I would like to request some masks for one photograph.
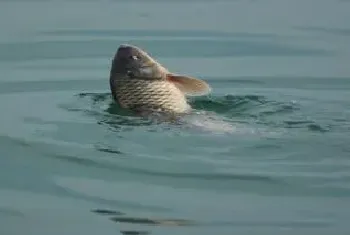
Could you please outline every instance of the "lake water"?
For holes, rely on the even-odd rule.
[[[350,1],[324,0],[249,0],[137,1],[93,1],[83,0],[69,1],[1,0],[0,6],[0,233],[4,235],[72,234],[172,234],[237,234],[242,235],[349,234],[350,196]],[[173,72],[188,74],[205,80],[213,87],[212,95],[190,99],[195,111],[180,125],[165,123],[151,123],[146,120],[126,115],[114,103],[110,96],[108,79],[111,60],[121,43],[135,44],[145,49]]]

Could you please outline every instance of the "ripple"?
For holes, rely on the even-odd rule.
[[[305,49],[284,44],[251,41],[247,40],[229,39],[222,40],[213,47],[212,45],[216,41],[205,39],[193,39],[173,40],[175,39],[163,40],[159,39],[145,40],[136,39],[132,40],[126,40],[93,39],[84,41],[68,40],[35,41],[33,42],[9,43],[0,43],[0,49],[1,53],[0,57],[0,61],[4,62],[17,61],[47,60],[54,59],[103,58],[111,58],[115,52],[119,44],[128,43],[137,45],[147,50],[152,52],[152,56],[192,58],[217,57],[232,57],[255,56],[319,56],[329,56],[333,53],[322,49]],[[197,47],[192,47],[194,43]]]
[[[137,116],[130,111],[120,108],[112,99],[109,93],[81,93],[76,96],[86,101],[85,106],[71,107],[67,110],[74,111],[83,112],[88,115],[97,118],[97,123],[117,132],[124,131],[130,131],[134,128],[139,127],[148,127],[148,131],[162,131],[180,128],[183,131],[190,131],[195,130],[200,131],[208,131],[211,133],[238,133],[237,124],[244,124],[250,125],[252,121],[257,124],[260,123],[267,125],[270,123],[259,119],[270,116],[276,116],[282,114],[289,114],[300,109],[296,103],[287,103],[270,100],[266,97],[261,95],[234,95],[198,97],[190,98],[189,102],[194,109],[192,113],[184,116],[180,116],[175,119],[157,115],[145,117]],[[245,134],[249,127],[239,127],[241,130],[246,129]],[[254,131],[252,126],[250,132],[257,133],[258,129]]]
[[[103,147],[98,147],[100,146],[96,147],[97,150],[102,152],[114,154],[123,154],[121,151],[109,148]]]
[[[81,90],[82,87],[86,88],[87,87],[97,87],[101,86],[100,81],[92,80],[77,80],[71,79],[67,81],[54,80],[46,81],[0,81],[0,94],[24,93],[29,93],[27,92],[35,93],[53,91],[62,91],[77,90]]]
[[[119,211],[104,209],[93,209],[95,210],[91,210],[91,212],[101,215],[107,215],[112,216],[110,215],[114,216],[125,215],[125,213]]]
[[[300,109],[300,108],[297,104],[293,103],[289,104],[280,103],[276,103],[270,110],[262,111],[259,114],[259,115],[264,116],[276,115],[283,114],[287,114],[292,113],[295,111],[299,111]]]
[[[157,114],[146,116],[137,116],[129,110],[122,109],[111,98],[109,93],[81,93],[76,96],[86,101],[85,106],[75,105],[66,109],[70,111],[82,112],[97,119],[97,123],[113,131],[117,132],[130,131],[142,127],[149,128],[144,130],[152,132],[173,131],[177,129],[183,131],[195,131],[198,133],[224,134],[245,133],[263,133],[265,130],[253,130],[253,127],[245,127],[239,126],[243,123],[249,124],[247,117],[251,118],[253,112],[263,105],[274,105],[273,101],[269,101],[266,97],[257,95],[239,95],[235,96],[231,95],[221,96],[199,97],[189,99],[190,104],[195,109],[192,113],[175,117],[162,114]],[[265,133],[276,133],[276,131],[265,131]],[[238,119],[233,120],[232,117],[238,117]],[[244,116],[246,119],[242,119]]]
[[[192,220],[178,219],[168,219],[162,218],[162,219],[146,217],[117,216],[112,216],[109,220],[120,223],[126,223],[143,225],[162,226],[212,226],[220,226],[218,227],[226,226],[255,227],[275,227],[304,228],[314,228],[329,227],[334,224],[327,220],[301,221],[293,220],[289,221],[271,222],[258,221],[260,222],[248,221],[219,221],[197,222]],[[139,234],[138,231],[131,231],[131,234]],[[140,231],[143,233],[144,231]]]
[[[300,109],[299,105],[291,102],[287,103],[273,100],[269,100],[266,96],[252,95],[227,95],[225,96],[212,96],[208,99],[209,98],[198,98],[192,101],[192,104],[194,108],[211,111],[221,114],[232,114],[240,116],[261,117],[265,116],[285,114],[292,113]]]
[[[191,104],[193,108],[198,109],[217,112],[218,113],[227,113],[231,111],[237,111],[238,109],[241,111],[245,108],[249,108],[256,104],[260,104],[266,102],[266,98],[264,96],[250,95],[236,95],[238,96],[230,95],[224,96],[212,96],[208,98],[199,97],[192,100]]]
[[[254,38],[252,39],[261,38],[273,38],[282,37],[276,34],[266,33],[228,32],[209,30],[170,30],[164,29],[160,30],[142,29],[120,29],[116,30],[110,29],[111,30],[99,29],[67,29],[65,30],[56,30],[39,32],[38,35],[43,35],[66,36],[123,36],[127,35],[133,37],[150,37],[148,36],[157,37],[169,37],[173,38],[182,37],[199,37],[199,38],[211,36],[223,38],[229,37],[233,37]]]
[[[314,124],[309,124],[308,127],[310,131],[320,132],[322,133],[331,131],[329,130],[331,129],[322,126],[318,124],[312,123]]]
[[[127,217],[114,217],[110,219],[115,222],[127,223],[140,224],[155,225],[160,226],[158,225],[165,226],[184,226],[195,225],[194,221],[175,219],[155,219],[147,218]]]
[[[124,230],[119,231],[122,233],[120,234],[127,235],[147,235],[151,233],[147,231],[138,231]]]
[[[170,178],[174,178],[195,179],[209,181],[217,180],[224,181],[232,181],[236,180],[241,181],[259,181],[275,183],[280,183],[280,181],[268,176],[257,175],[251,174],[213,173],[207,173],[203,174],[199,173],[177,173],[157,171],[153,170],[149,170],[141,168],[130,167],[117,164],[110,160],[106,161],[102,161],[102,159],[96,160],[89,159],[85,157],[71,156],[57,155],[51,154],[50,156],[55,158],[73,163],[90,167],[97,167],[107,169],[109,169],[113,171],[117,170],[120,172],[125,172],[134,174],[138,175],[151,176],[156,176]]]
[[[313,33],[316,32],[333,35],[338,36],[350,36],[350,29],[348,28],[336,28],[318,27],[313,27],[309,26],[311,27],[296,27],[296,29],[299,29],[305,31],[309,31]]]
[[[281,134],[294,129],[303,129],[311,132],[326,133],[337,127],[330,122],[320,122],[312,116],[308,115],[306,106],[301,102],[293,100],[279,99],[273,99],[267,96],[247,93],[239,95],[214,95],[199,97],[190,97],[189,102],[194,109],[192,113],[188,115],[168,119],[164,116],[146,116],[141,117],[134,114],[129,110],[122,109],[113,101],[109,93],[79,93],[77,97],[87,102],[82,105],[76,103],[76,107],[68,110],[82,112],[97,119],[98,124],[104,126],[110,130],[116,132],[120,132],[131,131],[137,128],[143,127],[145,131],[153,132],[174,131],[177,129],[183,133],[188,132],[204,133],[239,134],[269,135]],[[100,151],[116,151],[112,148],[109,147],[100,149]]]
[[[155,176],[159,176],[173,178],[197,179],[202,180],[211,180],[230,181],[234,180],[243,181],[262,181],[273,182],[277,182],[279,181],[272,178],[267,176],[249,174],[243,175],[245,174],[212,174],[214,173],[209,174],[189,173],[174,173],[166,172],[154,171],[150,171],[145,169],[129,168],[125,168],[124,166],[123,170],[134,173],[138,174]]]
[[[317,132],[324,133],[330,131],[330,129],[326,127],[316,123],[315,121],[309,120],[302,120],[296,121],[298,120],[293,121],[289,120],[290,121],[284,121],[285,125],[283,125],[287,128],[305,128],[313,132]]]
[[[87,97],[92,98],[90,99],[94,102],[98,102],[105,101],[111,97],[111,94],[109,93],[92,93],[86,92],[88,93],[79,93],[77,96],[81,98]]]

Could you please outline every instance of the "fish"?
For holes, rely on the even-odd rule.
[[[144,50],[137,46],[129,44],[121,44],[118,48],[111,63],[110,76],[110,88],[113,99],[123,108],[138,112],[159,112],[177,114],[189,113],[192,109],[187,99],[188,96],[202,96],[211,93],[211,88],[208,83],[201,79],[185,75],[177,74],[171,72],[148,53]]]

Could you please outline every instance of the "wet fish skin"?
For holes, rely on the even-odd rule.
[[[110,74],[110,87],[113,98],[122,108],[126,108],[134,110],[146,110],[176,113],[185,113],[191,110],[190,106],[187,102],[186,96],[193,95],[202,95],[210,92],[210,86],[205,82],[199,79],[181,75],[176,75],[170,72],[147,53],[138,47],[126,44],[122,44],[118,49],[113,59]]]

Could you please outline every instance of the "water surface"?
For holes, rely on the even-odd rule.
[[[156,1],[21,1],[0,1],[0,111],[0,234],[213,234],[349,234],[350,197],[350,86],[349,1],[276,1],[227,1]],[[193,75],[208,81],[213,89],[212,95],[190,99],[195,112],[184,119],[183,124],[158,123],[132,116],[117,107],[110,96],[108,79],[111,59],[120,43],[133,43],[147,50],[172,71]]]

